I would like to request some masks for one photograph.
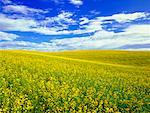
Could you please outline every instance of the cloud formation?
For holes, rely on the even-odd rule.
[[[11,41],[16,40],[14,39],[19,38],[19,36],[14,34],[3,32],[0,31],[0,41],[4,40]]]
[[[10,0],[1,0],[0,2],[2,2],[4,4],[11,4],[13,2]]]
[[[139,49],[139,48],[135,48],[136,45],[141,45],[150,44],[150,25],[137,25],[135,26],[131,26],[128,28],[123,31],[125,32],[117,33],[112,32],[100,31],[96,32],[93,36],[82,37],[68,38],[51,40],[51,42],[44,42],[38,43],[19,41],[13,41],[1,42],[0,45],[1,48],[5,48],[7,44],[7,48],[11,48],[22,49],[20,48],[27,49],[41,50],[48,51],[54,51],[65,50],[84,49],[124,49]],[[142,47],[144,49],[149,46],[141,46],[140,49],[142,50]],[[103,35],[104,34],[106,35]]]
[[[45,10],[31,8],[23,5],[7,5],[3,7],[4,12],[18,13],[21,13],[26,15],[36,13],[47,13],[47,11],[43,11]]]
[[[81,0],[70,0],[70,4],[71,3],[75,5],[82,5],[83,3],[83,1]]]
[[[6,4],[2,7],[2,11],[0,13],[0,49],[31,49],[38,50],[53,51],[79,49],[137,49],[148,48],[150,43],[150,24],[141,22],[146,20],[149,21],[150,13],[145,12],[123,13],[118,13],[106,16],[94,16],[94,19],[87,16],[81,16],[77,17],[77,15],[73,12],[61,10],[58,14],[50,16],[44,15],[50,12],[49,10],[37,9],[33,8],[23,5],[14,4],[9,0],[5,0],[7,1],[2,0],[3,4]],[[21,36],[16,33],[29,33],[39,35],[52,37],[53,36],[57,37],[58,35],[66,38],[56,39],[49,38],[49,41],[45,42],[41,40],[39,43],[35,43],[35,42],[31,40],[27,41],[21,40]],[[69,3],[73,4],[77,6],[83,5],[83,0],[69,0]],[[95,15],[100,14],[93,10],[91,13]],[[59,0],[52,0],[56,2],[62,2]],[[122,29],[116,32],[114,29]],[[38,13],[38,18],[34,17]],[[140,48],[137,47],[139,44]],[[124,25],[129,24],[126,26]]]
[[[132,21],[137,19],[144,18],[149,14],[145,13],[142,13],[142,12],[130,14],[117,14],[110,16],[102,17],[98,17],[94,19],[91,19],[91,20],[85,17],[80,18],[80,23],[76,20],[72,19],[73,13],[67,12],[61,12],[61,13],[54,17],[47,17],[43,20],[39,21],[33,19],[21,17],[13,18],[8,16],[4,14],[0,14],[0,30],[14,31],[33,32],[34,32],[47,35],[54,35],[73,34],[79,34],[95,32],[101,30],[102,30],[103,25],[102,24],[107,22],[109,20],[114,20],[121,23],[128,22]],[[75,24],[79,24],[82,29],[70,30],[68,30],[68,27]],[[125,15],[127,16],[124,16]],[[124,18],[125,17],[127,18]]]

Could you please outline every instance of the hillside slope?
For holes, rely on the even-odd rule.
[[[57,52],[45,52],[25,51],[1,50],[0,54],[0,109],[2,111],[10,111],[17,112],[15,111],[30,112],[96,112],[149,112],[150,76],[150,52],[146,52],[108,51],[79,51]]]

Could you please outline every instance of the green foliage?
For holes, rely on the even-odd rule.
[[[136,113],[141,112],[146,113],[150,112],[150,95],[149,97],[150,91],[150,52],[146,52],[104,51],[80,51],[56,52],[52,53],[21,51],[7,51],[1,50],[0,53],[0,112],[28,112],[26,113],[35,112],[51,112],[62,112],[71,113],[75,112],[82,113],[93,113],[102,112],[111,113],[115,112],[117,113],[121,112],[128,113],[134,112]]]

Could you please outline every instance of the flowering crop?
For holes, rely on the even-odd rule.
[[[148,113],[150,109],[150,81],[150,52],[134,52],[112,51],[84,51],[44,53],[40,52],[18,51],[12,51],[1,50],[0,53],[0,112],[23,112],[27,113],[32,112],[44,112],[49,113],[53,112],[78,113],[97,113],[101,112],[112,113],[126,112],[128,113],[132,112],[135,113],[139,112]]]

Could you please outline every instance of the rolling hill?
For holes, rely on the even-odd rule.
[[[144,51],[120,51],[98,50],[73,51],[55,52],[40,52],[32,51],[10,50],[0,50],[0,111],[3,112],[58,112],[64,112],[69,113],[78,112],[80,113],[85,112],[92,112],[90,113],[99,112],[117,112],[115,113],[124,112],[141,112],[146,113],[150,112],[150,95],[150,52]]]

